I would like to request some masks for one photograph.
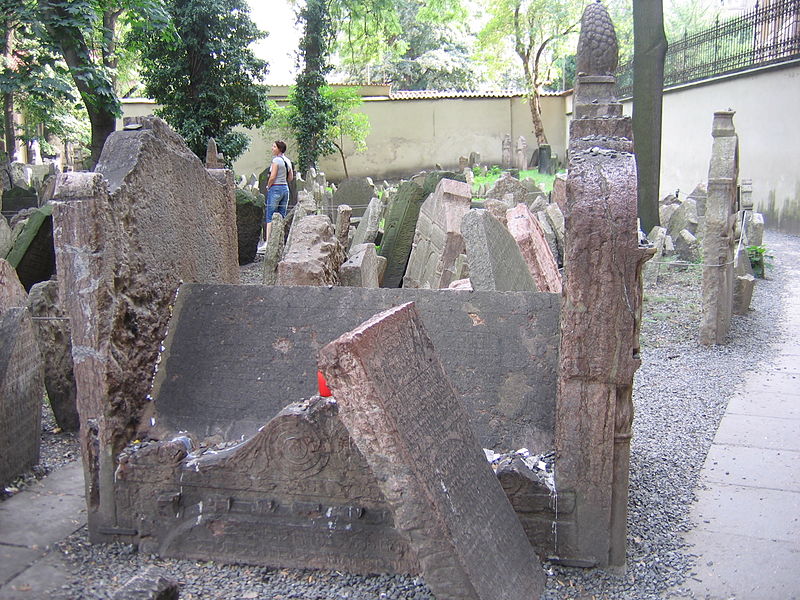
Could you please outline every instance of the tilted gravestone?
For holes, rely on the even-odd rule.
[[[41,359],[30,314],[26,308],[16,307],[4,311],[0,316],[0,424],[0,486],[5,485],[18,475],[37,464],[39,459],[41,420],[41,402],[44,389]]]
[[[6,258],[11,265],[16,269],[21,282],[27,291],[36,283],[49,279],[55,272],[55,257],[53,241],[52,203],[40,208],[35,210],[29,215]]]
[[[375,195],[375,187],[371,179],[367,177],[355,177],[343,180],[339,185],[335,192],[330,199],[331,206],[326,208],[325,214],[333,221],[336,219],[336,207],[342,204],[346,204],[352,206],[352,217],[362,217],[370,201]]]
[[[403,182],[388,207],[385,219],[384,232],[381,245],[380,255],[386,258],[388,262],[382,285],[387,288],[400,287],[410,254],[417,220],[421,206],[427,196],[422,188],[413,182]]]
[[[28,301],[28,295],[24,288],[19,280],[16,270],[4,259],[0,258],[0,314],[9,308],[26,306]]]
[[[449,179],[465,183],[466,181],[465,177],[462,173],[458,173],[451,171],[436,170],[431,172],[426,173],[421,185],[426,196],[434,192],[442,179]]]
[[[277,265],[277,285],[287,286],[296,285],[308,286],[337,285],[339,268],[346,259],[346,254],[335,234],[334,227],[325,215],[310,215],[293,224],[291,242],[283,258]]]
[[[504,199],[508,193],[513,195],[512,206],[520,202],[525,202],[529,196],[529,189],[517,179],[511,176],[507,173],[503,173],[490,189],[486,193],[486,198]]]
[[[375,243],[378,233],[380,220],[383,218],[384,206],[382,200],[377,197],[373,197],[369,202],[368,206],[357,226],[352,242],[353,247],[366,243]],[[388,194],[388,192],[383,193]]]
[[[403,281],[403,287],[434,289],[446,288],[455,279],[454,270],[456,259],[465,252],[464,238],[461,234],[461,221],[470,208],[471,196],[471,189],[468,184],[448,179],[441,179],[434,192],[426,199],[421,208],[417,222],[413,245]]]
[[[14,236],[11,228],[5,216],[0,215],[0,258],[4,259],[13,245]]]
[[[507,211],[507,226],[518,246],[533,278],[539,290],[545,292],[561,293],[562,286],[561,278],[556,261],[548,244],[541,226],[537,218],[532,214],[525,204],[518,204],[516,207]]]
[[[266,249],[264,254],[262,271],[263,273],[262,283],[265,285],[275,285],[277,281],[277,267],[284,253],[285,241],[285,222],[280,213],[276,213],[273,217]],[[299,206],[295,208],[295,216],[297,209]]]
[[[380,487],[393,513],[396,528],[407,536],[428,585],[439,600],[530,600],[539,597],[544,589],[544,573],[513,510],[489,465],[471,426],[468,414],[447,378],[438,356],[412,302],[379,314],[321,349],[320,364],[339,406],[340,417],[377,478]]]
[[[10,216],[22,210],[29,208],[34,208],[38,206],[38,197],[35,190],[25,187],[15,186],[2,192],[2,202],[0,205],[4,214]]]
[[[340,277],[340,285],[345,286],[369,288],[379,288],[379,274],[378,257],[376,253],[375,244],[369,244],[363,244],[351,248],[350,255],[346,262],[342,264],[339,271]]]
[[[496,291],[537,291],[537,286],[520,251],[519,247],[509,231],[487,211],[482,209],[472,209],[464,217],[461,229],[466,245],[466,252],[469,265],[469,277],[473,290]]]
[[[79,431],[79,419],[76,403],[77,392],[74,375],[71,338],[69,320],[66,316],[63,305],[59,298],[58,282],[53,279],[33,285],[28,300],[28,306],[32,316],[37,317],[34,324],[38,343],[42,355],[44,371],[44,382],[49,402],[58,426],[65,431]]]
[[[231,171],[207,170],[185,142],[159,118],[139,118],[141,128],[113,132],[108,138],[94,172],[63,174],[58,179],[54,196],[55,239],[60,291],[71,324],[73,346],[82,349],[73,356],[80,417],[87,425],[81,432],[87,488],[87,505],[90,539],[105,542],[119,533],[113,493],[118,454],[136,433],[133,424],[142,422],[149,400],[150,381],[167,328],[171,304],[181,281],[239,282],[234,191]]]

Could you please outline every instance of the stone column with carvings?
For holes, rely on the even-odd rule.
[[[640,363],[638,344],[642,294],[641,268],[653,251],[638,246],[636,167],[630,118],[622,116],[622,105],[616,100],[614,72],[617,64],[617,43],[613,25],[603,4],[590,4],[584,12],[578,49],[574,117],[570,127],[569,162],[566,189],[566,244],[562,303],[560,361],[555,433],[556,457],[555,477],[558,493],[575,492],[575,509],[571,521],[559,522],[556,552],[563,563],[584,566],[624,565],[625,559],[629,450],[633,412],[632,397],[633,376]]]

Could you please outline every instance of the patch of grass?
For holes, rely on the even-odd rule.
[[[525,170],[520,172],[520,180],[525,179],[532,179],[536,182],[537,186],[545,192],[551,192],[555,175],[541,174],[536,170]],[[481,185],[485,185],[489,188],[500,176],[500,170],[493,167],[485,176],[479,175],[474,176],[473,191],[477,191]]]

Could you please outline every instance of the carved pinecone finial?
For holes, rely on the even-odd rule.
[[[618,46],[615,30],[609,14],[603,4],[599,0],[595,3],[590,3],[585,9],[581,21],[581,30],[578,44],[577,57],[577,73],[585,75],[613,75],[616,70],[618,62]]]

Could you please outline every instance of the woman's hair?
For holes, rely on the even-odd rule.
[[[285,142],[283,141],[275,141],[274,143],[280,151],[281,153],[285,153],[287,147]]]

